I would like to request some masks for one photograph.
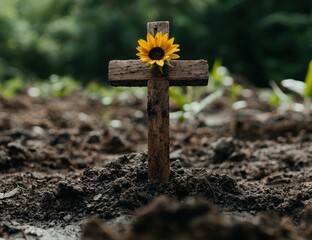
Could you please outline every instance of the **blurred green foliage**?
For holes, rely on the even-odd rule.
[[[306,97],[312,99],[312,59],[309,63],[308,69],[307,72],[305,79],[305,86],[304,93]]]
[[[308,65],[307,73],[306,74],[305,80],[304,82],[292,79],[286,79],[281,81],[282,86],[288,89],[301,95],[304,101],[304,106],[305,108],[309,113],[312,109],[312,60],[311,60]]]
[[[0,92],[2,97],[7,98],[11,98],[15,96],[16,94],[17,93],[22,91],[23,89],[24,91],[24,83],[22,79],[18,77],[16,77],[11,79],[10,79],[4,82],[0,82]]]
[[[74,90],[78,90],[81,88],[79,84],[72,78],[68,76],[59,76],[54,74],[49,77],[49,79],[43,82],[38,82],[28,89],[28,95],[35,97],[41,96],[44,97],[50,97],[52,96],[62,98],[67,96],[71,94]]]
[[[282,79],[286,76],[297,79],[303,79],[306,71],[306,63],[311,59],[312,49],[312,0],[288,1],[265,0],[259,1],[247,0],[145,0],[28,0],[1,0],[0,17],[0,80],[9,79],[19,76],[24,79],[33,78],[48,79],[51,74],[68,75],[85,83],[94,80],[106,81],[108,61],[112,59],[128,59],[135,58],[137,40],[146,36],[146,21],[169,20],[171,25],[171,36],[176,37],[176,42],[181,44],[181,53],[182,59],[192,59],[205,58],[211,63],[218,57],[222,58],[224,64],[233,72],[241,74],[259,85],[265,85],[268,79]]]

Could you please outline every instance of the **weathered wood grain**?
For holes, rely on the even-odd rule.
[[[148,102],[147,106],[148,122],[148,180],[154,182],[168,182],[170,177],[169,142],[169,86],[204,86],[208,84],[208,65],[206,60],[173,60],[170,62],[173,67],[164,66],[164,73],[162,74],[156,69],[153,71],[147,68],[146,64],[137,60],[114,60],[109,62],[109,68],[108,77],[109,81],[112,86],[148,86]],[[147,31],[154,36],[157,32],[162,31],[162,34],[169,33],[169,22],[149,22],[147,25]]]
[[[167,77],[161,76],[161,74],[157,74],[149,73],[148,88],[148,102],[147,106],[148,122],[148,180],[154,182],[168,182],[170,173],[169,158],[169,81]],[[169,32],[169,22],[151,22],[147,24],[148,32],[154,35],[160,31],[164,34]]]
[[[148,82],[148,103],[147,107],[148,121],[148,179],[151,181],[168,182],[170,173],[169,164],[169,98],[169,82],[166,78],[152,77]]]
[[[109,81],[112,86],[129,86],[127,87],[136,86],[147,86],[147,82],[151,75],[151,71],[147,68],[146,63],[141,62],[138,60],[113,60],[109,62],[109,72],[108,77]],[[173,68],[169,67],[169,77],[170,75],[169,84],[171,86],[204,86],[208,84],[208,65],[206,60],[172,60],[171,63]]]
[[[164,36],[164,34],[169,33],[169,22],[167,21],[158,21],[154,22],[148,22],[147,25],[147,32],[154,36],[155,36],[157,32],[162,32]]]

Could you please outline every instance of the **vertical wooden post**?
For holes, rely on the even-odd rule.
[[[148,82],[148,103],[147,107],[148,119],[148,177],[150,181],[157,182],[168,182],[170,173],[169,158],[169,79],[168,72],[161,74],[158,72],[151,72],[151,76]],[[169,22],[166,21],[162,22],[149,22],[147,25],[147,31],[154,36],[157,32],[161,31],[164,34],[169,32]]]
[[[172,60],[171,63],[175,68],[163,67],[163,74],[158,71],[152,71],[146,67],[146,64],[138,60],[114,60],[109,62],[109,80],[112,86],[148,86],[148,101],[147,105],[148,121],[148,175],[149,181],[156,182],[168,182],[170,175],[169,146],[169,86],[204,86],[208,84],[208,65],[206,60]],[[149,22],[147,25],[147,31],[154,36],[160,31],[164,34],[169,33],[169,22]]]

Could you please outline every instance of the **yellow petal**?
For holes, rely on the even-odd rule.
[[[163,66],[164,65],[164,61],[162,60],[156,60],[156,64],[160,66]]]
[[[149,48],[148,49],[154,48],[155,46],[155,39],[149,32],[147,35],[147,41],[149,44]]]
[[[167,33],[163,35],[163,41],[167,41],[169,36],[169,34]]]
[[[165,52],[171,51],[176,49],[179,50],[179,48],[178,47],[174,47],[173,44],[171,47],[165,50]]]
[[[168,51],[165,52],[165,55],[169,55],[175,52],[177,52],[181,50],[179,49],[173,48],[175,49],[172,49]]]
[[[143,56],[139,56],[140,58],[145,59],[151,59],[147,56],[141,55]]]
[[[140,39],[139,41],[138,39],[138,44],[142,47],[146,49],[149,49],[149,43],[146,41],[142,39]]]
[[[170,59],[175,59],[180,58],[180,56],[176,54],[170,54]]]
[[[139,46],[135,49],[137,49],[139,53],[143,53],[148,55],[149,54],[149,50],[146,48]]]
[[[149,58],[148,55],[144,54],[142,54],[139,53],[135,55],[137,56],[147,58]]]
[[[167,43],[168,39],[168,33],[167,33],[163,36],[162,40],[161,45],[160,47],[165,50],[166,49],[171,46],[170,45],[170,44]]]
[[[148,58],[141,58],[139,59],[143,62],[149,62],[151,60]]]
[[[136,49],[141,53],[149,54],[148,53],[150,52],[148,50],[142,47],[138,46]]]
[[[156,47],[161,47],[162,37],[162,32],[157,32],[155,37]]]
[[[166,52],[176,49],[180,49],[178,47],[180,46],[178,44],[174,44],[170,46],[170,47],[165,50],[165,52]]]
[[[174,37],[172,38],[167,41],[168,43],[168,44],[172,45],[174,41]]]
[[[172,38],[170,39],[164,43],[163,42],[163,47],[162,47],[164,50],[165,51],[171,48],[172,44],[174,40],[174,38]]]
[[[144,52],[138,52],[137,55],[139,54],[140,55],[144,55],[148,56],[148,53]]]

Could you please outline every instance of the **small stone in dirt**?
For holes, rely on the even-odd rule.
[[[6,167],[14,166],[18,166],[23,164],[26,160],[31,158],[31,154],[26,147],[22,146],[19,142],[11,142],[7,144],[9,157],[10,162],[9,165]]]
[[[246,158],[246,154],[245,154],[241,152],[236,152],[232,153],[229,157],[229,160],[235,162],[240,162],[244,160]]]
[[[147,169],[138,169],[136,173],[136,180],[140,182],[144,182],[148,180],[148,174],[146,170]]]
[[[132,150],[129,144],[123,139],[119,136],[115,135],[111,136],[109,136],[109,137],[105,139],[104,144],[104,150],[108,152],[117,153],[129,152]]]
[[[19,143],[17,142],[9,142],[11,143],[7,143],[9,144],[7,145],[10,152],[13,153],[23,153],[27,152],[27,149]]]
[[[50,208],[55,202],[55,195],[51,192],[44,192],[41,200],[41,204],[43,208]]]
[[[226,160],[231,154],[235,152],[236,148],[235,149],[235,144],[233,138],[229,137],[230,138],[220,138],[215,144],[213,149],[215,154],[214,155],[213,159],[215,163],[220,163]]]
[[[171,162],[170,166],[173,168],[178,169],[182,168],[182,164],[180,160],[178,159],[176,160],[172,162]]]
[[[33,126],[32,129],[32,133],[36,136],[42,136],[44,133],[44,129],[42,127],[38,126]]]
[[[171,162],[173,160],[181,159],[181,157],[183,157],[182,153],[182,149],[179,149],[175,151],[170,153],[170,158]]]
[[[9,134],[9,136],[13,138],[14,139],[23,138],[21,139],[27,140],[31,139],[30,135],[27,132],[23,131],[11,131]]]
[[[122,165],[118,162],[118,159],[117,161],[113,161],[106,164],[105,167],[111,169],[121,170],[122,169]]]
[[[71,139],[71,137],[69,133],[65,132],[63,133],[62,133],[58,135],[52,140],[51,145],[64,144],[70,141]]]
[[[77,198],[82,196],[83,194],[83,190],[66,182],[60,182],[58,185],[58,187],[56,195],[61,198],[70,199],[77,199]]]
[[[127,155],[122,155],[124,156],[120,156],[116,161],[117,161],[121,164],[124,164],[129,162],[129,159]]]
[[[67,222],[71,220],[72,218],[73,217],[69,214],[63,217],[63,219]]]
[[[234,194],[238,194],[240,192],[238,188],[237,183],[234,179],[226,175],[221,175],[219,181],[219,183],[221,187],[224,191],[229,192]]]
[[[79,133],[84,133],[89,132],[93,130],[93,128],[90,124],[86,123],[82,123],[79,127]]]
[[[92,131],[88,134],[86,142],[90,144],[99,143],[100,143],[101,139],[101,132],[99,131]]]
[[[98,194],[96,195],[95,195],[93,199],[94,201],[98,201],[102,196],[102,194]]]

